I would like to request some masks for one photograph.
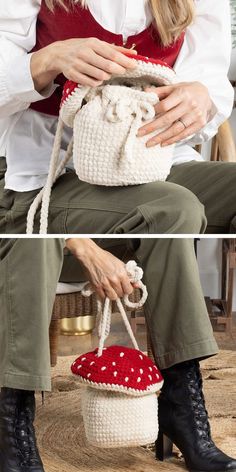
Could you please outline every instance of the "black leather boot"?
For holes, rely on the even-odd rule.
[[[34,392],[6,388],[2,388],[0,395],[0,472],[44,472],[43,465],[37,447],[34,428],[33,424],[35,416],[35,401]]]
[[[202,387],[202,379],[200,371],[199,362],[194,360],[186,362],[164,370],[162,373],[164,378],[164,385],[159,398],[159,423],[160,429],[158,438],[156,444],[156,457],[160,460],[164,460],[171,457],[173,443],[176,445],[183,455],[187,467],[190,472],[236,472],[236,460],[229,457],[217,448],[212,440]]]

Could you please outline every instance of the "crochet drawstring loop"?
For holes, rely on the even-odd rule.
[[[132,162],[135,157],[133,154],[133,149],[135,142],[138,129],[142,126],[142,122],[144,121],[152,120],[155,116],[155,106],[159,100],[156,94],[149,92],[141,92],[131,88],[116,86],[108,85],[104,87],[101,98],[102,102],[102,107],[104,110],[104,118],[109,122],[115,123],[118,122],[124,122],[132,116],[133,116],[126,138],[126,140],[121,152],[122,158],[127,162]]]
[[[110,122],[114,122],[123,121],[132,115],[134,118],[138,116],[140,121],[140,126],[142,120],[152,120],[155,116],[155,110],[154,106],[158,103],[158,98],[156,94],[148,92],[142,92],[128,88],[129,95],[127,92],[126,87],[107,85],[104,89],[102,95],[102,106],[104,110],[104,117]]]
[[[122,318],[133,345],[135,349],[139,350],[138,344],[135,338],[128,319],[124,306],[135,309],[141,308],[144,304],[146,300],[148,295],[146,287],[141,280],[143,276],[143,270],[139,267],[135,261],[129,261],[126,265],[126,270],[129,277],[131,283],[135,284],[142,292],[142,296],[139,302],[131,302],[127,294],[123,298],[123,304],[120,298],[118,298],[115,300],[120,314]],[[99,299],[98,302],[98,312],[100,316],[100,320],[98,328],[99,344],[98,353],[98,357],[101,356],[104,348],[104,344],[110,332],[112,311],[112,302],[107,296],[103,305]],[[82,295],[87,297],[92,295],[95,291],[90,284],[87,284],[82,291]]]

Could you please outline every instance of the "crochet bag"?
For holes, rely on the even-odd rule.
[[[177,81],[175,73],[167,64],[160,61],[130,54],[126,54],[136,60],[137,65],[135,69],[127,71],[122,77],[114,76],[97,88],[83,87],[68,80],[65,85],[62,99],[58,126],[53,149],[48,177],[45,187],[37,196],[30,208],[27,221],[27,233],[31,234],[33,230],[34,215],[42,200],[40,233],[47,233],[47,227],[48,209],[52,185],[64,169],[66,164],[72,157],[75,170],[80,180],[96,185],[115,186],[134,185],[163,180],[167,178],[171,168],[174,145],[168,146],[163,148],[159,145],[147,148],[146,143],[156,132],[143,137],[137,137],[137,132],[140,127],[154,119],[155,115],[155,106],[159,100],[155,93],[145,91],[146,87],[172,84]],[[73,139],[69,145],[65,158],[59,163],[62,136],[64,124],[73,128]]]
[[[156,440],[158,433],[158,404],[157,393],[163,385],[163,379],[156,365],[145,355],[139,349],[132,331],[121,300],[117,299],[117,305],[135,349],[122,346],[116,346],[104,347],[104,343],[110,331],[111,315],[111,300],[106,299],[100,320],[99,333],[100,340],[98,349],[80,356],[73,364],[71,368],[73,373],[77,375],[82,387],[82,412],[87,440],[94,446],[105,448],[128,447],[150,444]],[[134,261],[130,261],[126,266],[131,281],[137,283],[143,292],[142,298],[139,303],[131,303],[126,295],[123,301],[124,305],[134,308],[142,307],[147,297],[147,291],[141,280],[143,272]],[[83,294],[87,296],[91,295],[91,291],[84,290]]]

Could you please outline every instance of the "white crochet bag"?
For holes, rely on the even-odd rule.
[[[124,305],[134,308],[142,307],[147,297],[147,290],[141,281],[142,271],[133,260],[126,265],[131,281],[139,284],[143,292],[140,302],[136,304],[129,301],[128,297],[124,297],[123,303],[118,298],[117,305],[135,349],[122,346],[116,346],[104,347],[104,342],[110,331],[111,317],[111,302],[106,299],[101,315],[99,330],[99,348],[94,351],[81,355],[73,364],[71,368],[73,373],[77,375],[82,387],[82,412],[87,440],[95,446],[104,448],[129,447],[150,444],[156,440],[158,433],[158,404],[157,393],[163,385],[163,379],[156,365],[145,355],[139,349],[124,309]],[[88,296],[92,291],[86,291],[82,292]]]
[[[52,154],[47,182],[44,188],[37,196],[30,208],[27,221],[27,234],[32,234],[35,213],[42,200],[40,233],[47,233],[47,227],[48,209],[52,185],[61,173],[72,156],[75,170],[80,180],[96,185],[113,186],[136,185],[166,179],[170,171],[172,161],[174,145],[164,147],[158,146],[147,148],[146,143],[156,132],[143,137],[137,137],[137,132],[140,127],[154,119],[155,115],[155,106],[159,100],[155,93],[144,91],[149,85],[157,86],[171,84],[177,81],[175,72],[164,62],[128,54],[136,60],[137,66],[134,70],[130,70],[120,77],[113,77],[95,89],[88,87],[82,87],[75,83],[69,81],[65,84],[61,105],[59,121]],[[69,145],[66,155],[62,162],[59,162],[63,125],[73,128],[73,139]]]

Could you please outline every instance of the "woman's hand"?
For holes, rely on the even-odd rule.
[[[41,91],[55,79],[58,74],[63,73],[66,78],[85,86],[95,87],[102,84],[103,81],[110,79],[113,74],[124,74],[127,69],[133,69],[137,66],[134,60],[125,56],[123,53],[128,51],[127,49],[120,47],[101,41],[96,38],[84,38],[82,39],[72,39],[56,42],[32,54],[31,63],[31,72],[34,82],[37,91]]]
[[[154,121],[140,128],[137,136],[143,136],[163,128],[168,128],[164,131],[158,133],[147,142],[147,148],[159,144],[166,146],[175,143],[188,137],[196,133],[206,125],[212,113],[214,106],[209,94],[208,90],[204,85],[199,82],[192,82],[188,83],[182,83],[154,88],[146,90],[154,92],[158,95],[160,102],[155,106],[156,114],[157,115]]]
[[[130,281],[124,263],[110,253],[102,249],[94,242],[90,239],[71,238],[66,241],[66,246],[70,251],[82,264],[89,280],[92,286],[95,290],[100,298],[104,299],[106,297],[112,300],[116,300],[118,297],[122,297],[126,294],[130,295],[133,291],[133,286]]]

